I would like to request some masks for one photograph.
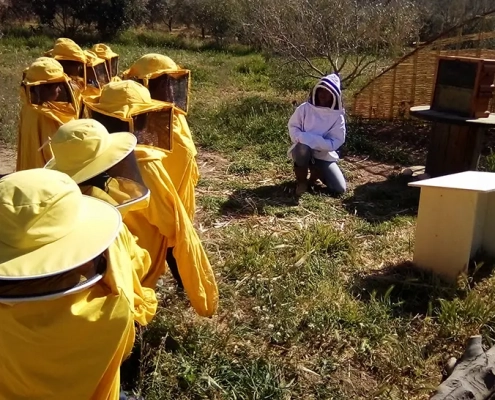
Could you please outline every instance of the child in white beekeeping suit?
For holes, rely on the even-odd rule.
[[[336,151],[344,144],[346,135],[345,112],[343,106],[340,79],[335,73],[321,79],[313,89],[308,100],[300,105],[295,111],[288,123],[290,137],[292,144],[288,152],[289,157],[294,161],[294,170],[297,182],[296,191],[296,196],[300,196],[308,190],[308,168],[312,173],[316,172],[330,192],[340,194],[344,193],[346,189],[346,181],[337,163],[339,157]]]

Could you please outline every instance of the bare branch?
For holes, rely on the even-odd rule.
[[[331,66],[333,70],[333,72],[338,72],[338,68],[336,63],[335,62],[333,58],[330,54],[326,54],[328,55],[326,57]]]
[[[361,76],[366,69],[368,67],[376,62],[374,59],[367,61],[369,62],[364,62],[366,59],[366,57],[362,57],[355,65],[353,71],[346,76],[343,80],[343,83],[346,83],[347,85],[351,85],[357,78]]]
[[[258,43],[262,43],[265,49],[283,58],[298,60],[293,63],[310,76],[318,75],[323,76],[328,69],[340,73],[345,81],[352,82],[374,62],[368,55],[376,52],[376,49],[394,50],[417,36],[418,14],[412,0],[388,0],[384,2],[364,2],[353,0],[286,0],[282,2],[275,0],[243,0],[251,10],[249,14],[253,19],[249,21],[253,35],[259,35]],[[321,58],[328,64],[328,68],[323,68],[315,62]],[[352,68],[348,68],[352,62]]]
[[[344,68],[347,63],[349,58],[349,54],[345,54],[342,62],[340,65],[338,72],[340,73]]]

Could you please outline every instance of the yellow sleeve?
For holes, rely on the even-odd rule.
[[[164,162],[165,167],[190,218],[193,222],[195,211],[195,188],[199,179],[199,171],[195,157],[197,153],[186,119],[183,114],[177,113],[174,116],[173,131],[173,148],[172,153],[167,154],[167,157]]]
[[[194,227],[171,181],[161,163],[156,162],[148,163],[142,167],[145,172],[143,179],[152,193],[149,208],[145,211],[148,213],[149,221],[158,227],[162,235],[173,238],[174,248],[173,252],[185,290],[193,307],[200,316],[211,316],[216,312],[218,305],[218,290],[212,268]]]
[[[115,246],[110,247],[110,259],[115,260],[112,270],[114,274],[108,278],[114,280],[116,286],[121,288],[131,304],[133,305],[134,315],[134,320],[143,326],[149,323],[156,313],[157,305],[156,295],[153,289],[141,287],[140,277],[148,273],[151,265],[151,260],[148,252],[138,246],[134,237],[123,223],[120,233],[115,242]],[[127,265],[131,266],[130,270]]]
[[[195,192],[195,188],[199,179],[199,172],[197,164],[195,159],[191,159],[185,171],[184,175],[188,177],[188,180],[185,179],[178,189],[177,192],[191,221],[194,221],[194,218],[196,209]]]
[[[177,242],[173,252],[184,287],[193,307],[199,315],[208,317],[214,314],[218,307],[218,290],[215,277],[211,266],[205,251],[191,221],[188,216],[184,207],[180,201],[177,201],[177,212],[180,230],[177,234]]]
[[[60,125],[55,121],[37,111],[26,103],[22,108],[19,124],[17,159],[17,171],[35,168],[43,168],[46,163],[53,157],[50,145],[47,143],[40,151],[40,148],[48,139],[52,135],[56,132]]]
[[[148,208],[143,211],[149,223],[156,226],[159,230],[161,234],[167,238],[167,243],[169,247],[174,247],[176,242],[176,234],[178,227],[176,222],[175,207],[174,203],[175,201],[173,194],[175,190],[173,185],[165,170],[158,161],[146,161],[138,163],[142,177],[151,194]]]

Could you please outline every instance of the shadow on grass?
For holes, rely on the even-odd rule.
[[[405,177],[393,175],[384,181],[366,183],[355,188],[351,197],[347,198],[343,201],[344,206],[349,213],[356,215],[371,223],[379,223],[393,218],[400,215],[416,215],[418,207],[420,191],[418,189],[407,186],[407,180]]]
[[[406,315],[431,315],[433,310],[438,304],[439,299],[451,299],[459,294],[455,286],[447,284],[432,273],[417,268],[409,261],[396,265],[392,265],[368,274],[358,274],[354,279],[350,292],[361,301],[368,302],[375,300],[389,305],[392,309],[392,314],[398,317]]]
[[[249,189],[240,189],[231,194],[226,202],[221,205],[221,212],[224,215],[239,216],[245,216],[265,213],[267,207],[290,207],[299,205],[294,194],[294,182],[285,182],[280,184],[260,187]]]
[[[495,257],[489,255],[482,251],[480,251],[469,263],[468,277],[466,282],[470,287],[474,287],[487,279],[491,277],[495,269]]]
[[[151,326],[144,328],[136,324],[136,338],[131,355],[122,364],[120,368],[121,384],[124,390],[129,391],[134,391],[137,389],[147,391],[147,377],[154,372],[155,368],[149,361],[156,355],[156,351],[160,349],[166,352],[173,353],[180,351],[181,345],[178,341],[173,338],[170,331],[166,327],[156,321]]]
[[[456,285],[444,281],[431,272],[417,268],[410,260],[396,265],[391,265],[367,274],[360,273],[355,276],[351,288],[351,293],[361,301],[368,302],[375,300],[386,303],[392,310],[392,314],[398,317],[402,316],[419,315],[423,316],[432,315],[433,311],[439,304],[440,299],[451,300],[456,297],[463,298],[475,287],[485,281],[494,274],[495,258],[480,254],[470,261],[467,278],[460,278]]]

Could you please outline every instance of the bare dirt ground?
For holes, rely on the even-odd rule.
[[[367,157],[353,156],[347,156],[342,160],[345,165],[345,169],[350,176],[346,176],[351,186],[358,186],[365,183],[385,181],[392,175],[400,173],[403,166],[382,163],[368,159]],[[198,165],[201,177],[213,180],[225,180],[228,173],[229,166],[231,162],[220,155],[202,150],[198,151]]]
[[[342,160],[346,163],[347,171],[349,171],[351,176],[347,178],[352,187],[358,186],[365,183],[385,181],[391,176],[401,172],[401,166],[382,163],[376,161],[370,160],[366,157],[351,156],[347,156]]]
[[[400,167],[388,164],[381,163],[370,160],[364,157],[348,156],[344,159],[352,176],[350,180],[355,186],[365,182],[373,182],[385,180],[392,174],[400,172]],[[198,158],[198,164],[201,176],[216,179],[223,179],[227,172],[230,162],[226,159],[214,153],[203,151],[199,151]],[[14,149],[8,147],[4,144],[0,143],[0,175],[10,173],[15,170],[16,155]]]
[[[9,148],[5,145],[0,143],[0,175],[11,173],[15,170],[16,159],[16,155],[13,149]]]
[[[350,188],[354,188],[364,184],[384,182],[390,177],[396,174],[400,173],[401,167],[393,165],[376,162],[365,157],[351,156],[346,156],[343,161]],[[198,153],[198,164],[200,172],[202,178],[210,181],[216,187],[215,183],[220,184],[229,180],[235,180],[239,178],[234,176],[229,176],[229,167],[231,162],[220,155],[208,151],[200,150]],[[15,150],[5,145],[0,143],[0,175],[8,174],[15,171],[15,165],[16,157]],[[209,195],[218,191],[211,187],[203,188],[199,187],[197,190],[198,197]],[[199,219],[201,222],[201,210],[198,210]],[[229,190],[223,190],[224,194],[228,194]],[[261,181],[260,184],[266,184],[266,181]]]

